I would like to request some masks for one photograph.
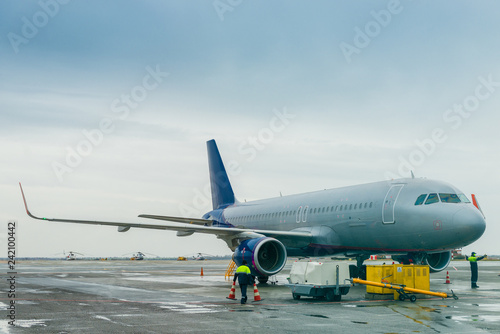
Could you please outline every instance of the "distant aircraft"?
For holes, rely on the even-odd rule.
[[[83,254],[77,252],[69,251],[68,255],[65,254],[65,252],[63,252],[65,255],[65,259],[68,260],[76,260],[76,254],[82,255],[83,257]]]
[[[145,254],[142,253],[142,252],[138,252],[132,256],[131,259],[132,260],[144,260]]]
[[[198,253],[192,256],[193,261],[194,260],[206,260],[213,257],[213,255],[202,253]]]
[[[344,256],[357,258],[358,275],[363,276],[363,262],[372,254],[389,254],[397,261],[405,263],[428,264],[432,272],[441,271],[447,267],[451,259],[451,250],[465,246],[480,238],[486,226],[484,217],[478,206],[473,205],[461,191],[448,183],[412,177],[306,193],[248,202],[240,202],[236,199],[215,141],[210,139],[207,144],[213,209],[200,218],[189,218],[144,214],[138,217],[168,221],[160,225],[35,217],[30,213],[21,187],[27,213],[30,217],[47,221],[116,226],[119,232],[125,232],[132,228],[141,228],[177,231],[177,236],[187,236],[197,233],[213,234],[225,241],[233,253],[233,258],[238,266],[245,260],[249,263],[252,273],[258,277],[260,282],[267,282],[268,277],[280,272],[284,267],[288,256],[305,257]]]

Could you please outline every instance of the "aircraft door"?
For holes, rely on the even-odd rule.
[[[305,207],[300,206],[297,211],[296,218],[296,223],[298,223],[303,222],[303,223],[307,222],[307,218],[309,206],[305,206]]]
[[[301,220],[303,207],[301,206],[300,206],[297,211],[296,218],[296,223],[300,223]]]
[[[395,222],[394,211],[395,204],[399,195],[399,194],[402,189],[404,185],[393,185],[388,191],[384,200],[383,207],[382,217],[384,225],[385,224],[390,224]]]

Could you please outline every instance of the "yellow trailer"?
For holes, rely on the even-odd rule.
[[[412,293],[416,293],[429,295],[444,298],[452,297],[455,299],[459,299],[454,293],[451,289],[452,294],[453,295],[449,297],[447,293],[439,292],[435,292],[424,290],[406,287],[405,285],[390,283],[381,283],[369,281],[353,278],[352,281],[354,283],[390,289],[395,290],[399,293],[399,300],[403,301],[406,299],[410,299],[411,302],[415,302],[417,298],[413,295],[408,294],[408,292]]]

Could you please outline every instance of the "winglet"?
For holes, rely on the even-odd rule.
[[[21,183],[19,181],[19,184],[21,191],[25,207],[26,211],[28,215],[29,216],[35,219],[45,220],[44,218],[40,218],[33,215],[31,213],[28,208],[27,203],[23,190]]]

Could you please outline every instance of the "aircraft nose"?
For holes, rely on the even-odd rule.
[[[482,215],[476,208],[466,207],[456,212],[453,216],[453,225],[459,232],[465,243],[471,243],[475,241],[481,237],[485,231],[486,225],[485,221]]]

